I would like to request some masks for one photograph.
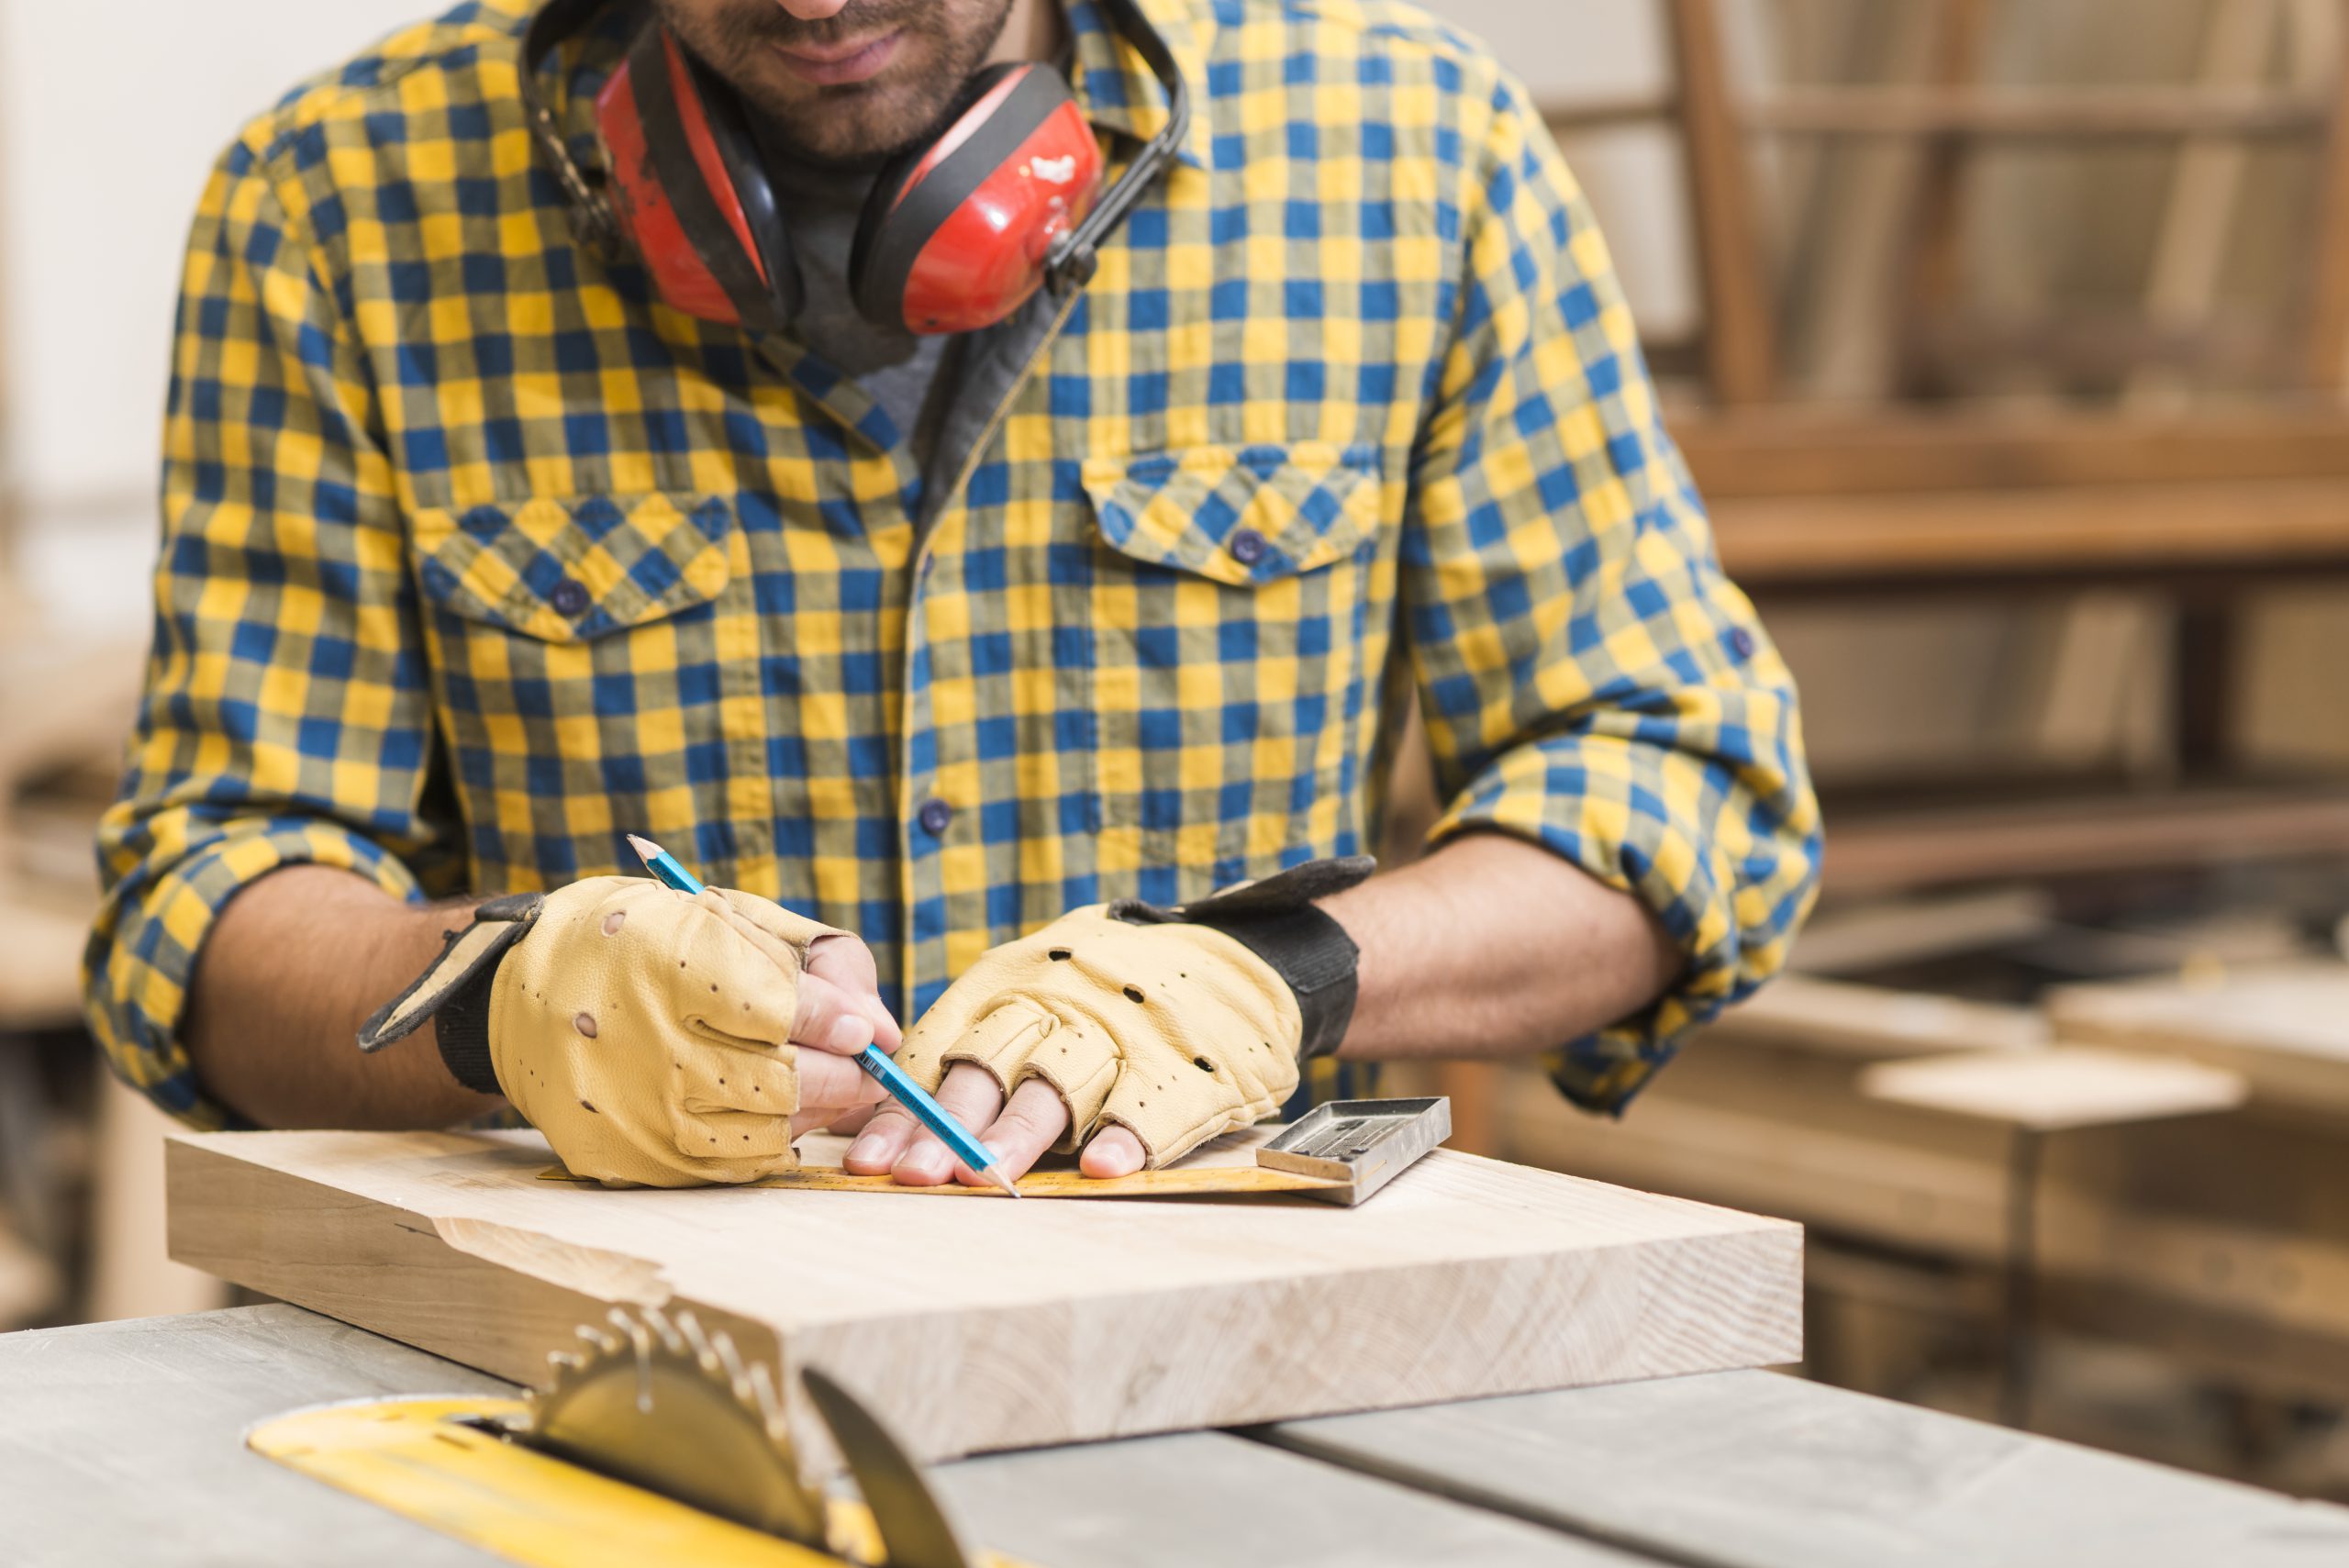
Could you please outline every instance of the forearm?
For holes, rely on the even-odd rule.
[[[229,901],[210,934],[196,970],[184,1025],[187,1051],[205,1086],[219,1101],[262,1126],[401,1129],[447,1126],[497,1110],[504,1101],[461,1088],[442,1065],[430,1025],[370,1056],[354,1042],[362,1022],[432,962],[449,929],[464,921],[462,908],[407,906],[355,874],[323,866],[295,865],[265,877]]]
[[[1340,1056],[1355,1059],[1515,1056],[1547,1050],[1615,1022],[1654,1002],[1683,968],[1684,956],[1646,906],[1544,849],[1502,834],[1478,833],[1460,838],[1415,863],[1331,897],[1322,905],[1361,949],[1358,999]]]

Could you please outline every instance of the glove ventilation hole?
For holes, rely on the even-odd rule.
[[[1205,1057],[1194,1057],[1193,1064],[1202,1071],[1212,1074],[1217,1071],[1216,1064]]]
[[[1073,955],[1072,950],[1065,948],[1055,948],[1048,951],[1048,959],[1054,962],[1061,962],[1069,960]]]
[[[1130,1001],[1139,1005],[1144,1004],[1146,999],[1142,992],[1138,987],[1128,985],[1123,988],[1123,995]]]

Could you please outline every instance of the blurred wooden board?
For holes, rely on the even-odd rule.
[[[1863,1059],[1891,1058],[1966,1051],[2018,1051],[2039,1047],[2049,1038],[2047,1023],[2036,1010],[1796,974],[1785,974],[1720,1018],[1699,1036],[1694,1049],[1706,1051],[1742,1044],[1768,1044]]]
[[[2349,479],[2124,484],[2057,489],[1955,491],[1892,495],[1836,494],[1714,499],[1710,511],[1723,564],[1742,585],[1876,584],[1887,579],[2009,579],[2065,573],[2113,576],[2210,569],[2287,571],[2349,571]]]
[[[2216,1379],[2288,1398],[2349,1398],[2349,1207],[2341,1121],[2272,1109],[2255,1099],[2238,1111],[2075,1129],[2049,1139],[2041,1157],[2036,1256],[2043,1309],[2076,1329],[2149,1346]],[[1822,1246],[1842,1241],[1969,1267],[2000,1268],[2009,1257],[2016,1167],[2010,1125],[1867,1096],[1859,1087],[1871,1064],[1844,1051],[1753,1042],[1716,1043],[1709,1031],[1618,1122],[1596,1123],[1541,1096],[1538,1072],[1513,1066],[1499,1086],[1503,1155],[1603,1180],[1801,1220]]]
[[[2188,484],[2349,478],[2349,417],[2329,398],[2253,409],[2196,409],[2189,417],[2105,414],[2045,408],[1976,408],[1956,412],[1880,410],[1859,415],[1787,408],[1708,414],[1689,410],[1674,418],[1673,432],[1709,499]]]
[[[1860,897],[1930,887],[2116,871],[2138,871],[2316,856],[2349,857],[2349,794],[2337,787],[2216,787],[1979,806],[1928,807],[1840,816],[1825,850],[1823,882],[1841,897]]]
[[[1857,1080],[1861,1093],[1869,1097],[2043,1132],[2125,1124],[2233,1109],[2248,1098],[2248,1086],[2240,1074],[2186,1060],[2076,1047],[2055,1047],[2039,1051],[1965,1052],[1871,1065]]]
[[[508,1378],[528,1379],[617,1302],[688,1309],[785,1370],[818,1362],[862,1392],[930,1457],[1788,1362],[1799,1355],[1800,1230],[1793,1225],[1438,1150],[1357,1210],[1289,1197],[1152,1201],[918,1203],[859,1193],[778,1190],[606,1191],[539,1179],[551,1156],[536,1135],[289,1132],[180,1136],[167,1156],[173,1256],[209,1272]],[[801,1418],[807,1452],[821,1463],[824,1440]]]
[[[2176,978],[2059,989],[2047,1001],[2050,1018],[2065,1038],[2133,1050],[2175,1052],[2242,1073],[2263,1103],[2349,1117],[2349,963],[2312,961],[2226,971],[2207,980]]]
[[[78,896],[78,890],[63,891],[0,876],[0,1029],[25,1030],[69,1025],[80,1017],[80,966],[94,900]]]

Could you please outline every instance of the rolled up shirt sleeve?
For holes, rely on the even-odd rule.
[[[1401,548],[1406,626],[1445,811],[1429,835],[1431,845],[1476,829],[1504,831],[1543,845],[1650,908],[1687,957],[1670,992],[1642,1014],[1551,1052],[1545,1064],[1568,1097],[1594,1110],[1619,1111],[1695,1028],[1778,970],[1815,891],[1821,830],[1802,749],[1795,684],[1742,594],[1722,575],[1700,500],[1664,428],[1610,259],[1583,196],[1520,91],[1506,85],[1497,94],[1475,185],[1462,195],[1464,258],[1453,340],[1415,459],[1415,508]]]
[[[344,236],[340,210],[308,211],[298,179],[273,180],[262,147],[239,142],[217,166],[199,209],[187,252],[167,415],[152,652],[119,796],[102,822],[98,848],[105,898],[84,956],[86,1018],[117,1073],[183,1120],[210,1128],[234,1120],[197,1083],[181,1040],[187,999],[205,940],[227,902],[268,873],[296,861],[348,868],[405,899],[455,877],[451,830],[426,808],[431,728],[422,648],[390,469],[375,436],[369,372],[342,319],[322,256]]]

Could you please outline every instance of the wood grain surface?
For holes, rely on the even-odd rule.
[[[1790,1378],[1743,1373],[1302,1423],[1276,1429],[1270,1440],[1305,1454],[1681,1564],[1739,1568],[2311,1568],[2349,1562],[2349,1509],[2285,1496]]]
[[[1861,1073],[1857,1087],[1866,1096],[2043,1132],[2138,1122],[2234,1109],[2247,1098],[2248,1085],[2240,1074],[2179,1058],[2057,1045],[2038,1051],[1991,1051],[1875,1063]]]
[[[2327,960],[2240,968],[2208,976],[2064,987],[2050,995],[2046,1011],[2065,1038],[2128,1049],[2185,1055],[2244,1075],[2254,1099],[2268,1106],[2337,1119],[2349,1115],[2349,964]]]
[[[549,1354],[617,1303],[688,1309],[785,1370],[820,1362],[899,1425],[929,1458],[1787,1362],[1799,1355],[1800,1229],[1793,1225],[1440,1150],[1354,1211],[1287,1197],[1067,1204],[915,1203],[864,1194],[778,1190],[607,1191],[540,1180],[550,1155],[536,1135],[287,1132],[180,1136],[169,1156],[172,1253],[182,1262],[505,1377],[537,1379]],[[795,1420],[812,1465],[831,1461],[815,1426]]]

